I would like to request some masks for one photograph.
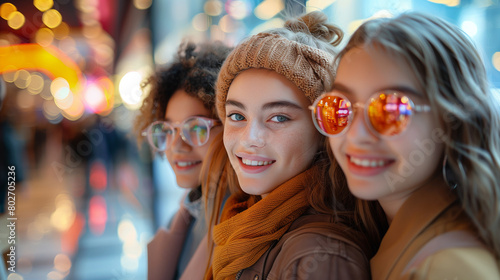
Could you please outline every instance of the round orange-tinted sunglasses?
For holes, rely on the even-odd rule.
[[[394,136],[400,134],[409,126],[413,113],[430,111],[430,105],[415,105],[411,99],[403,93],[398,91],[389,91],[377,92],[370,97],[367,104],[357,103],[353,104],[343,95],[334,91],[322,95],[318,97],[310,108],[312,112],[312,118],[315,125],[319,132],[326,136],[331,137],[342,135],[349,127],[354,117],[353,110],[360,108],[364,109],[365,120],[369,127],[374,133],[384,137]]]

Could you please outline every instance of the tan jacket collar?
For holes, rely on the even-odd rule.
[[[428,226],[447,208],[457,199],[440,176],[437,176],[428,183],[414,192],[405,202],[396,214],[389,228],[382,241],[379,249],[376,255],[371,259],[372,275],[373,279],[383,279],[385,275],[389,275],[392,270],[407,248],[415,239]]]

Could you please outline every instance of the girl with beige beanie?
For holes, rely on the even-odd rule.
[[[328,175],[329,163],[324,137],[316,131],[308,109],[316,97],[330,89],[333,78],[334,45],[338,44],[342,38],[342,31],[326,22],[326,16],[319,12],[312,12],[301,17],[287,21],[284,27],[252,36],[235,47],[222,66],[216,85],[216,105],[219,117],[223,123],[224,133],[215,139],[210,163],[203,167],[204,180],[202,184],[207,198],[209,226],[213,241],[212,257],[204,279],[369,279],[369,259],[372,253],[369,241],[355,221],[354,198],[347,189],[334,189]],[[220,216],[218,212],[223,195],[228,187],[233,195],[228,198]]]

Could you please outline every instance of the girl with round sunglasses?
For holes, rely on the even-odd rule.
[[[308,107],[316,97],[331,87],[334,46],[342,39],[342,31],[326,22],[326,16],[319,12],[312,12],[301,17],[288,20],[284,27],[257,34],[246,39],[231,52],[221,69],[217,82],[217,109],[224,126],[223,136],[213,154],[210,166],[205,173],[204,185],[209,189],[203,193],[218,197],[217,192],[229,187],[232,193],[225,204],[219,219],[212,219],[213,255],[205,279],[369,279],[370,244],[354,222],[354,199],[346,187],[342,189],[332,189],[328,175],[329,163],[325,147],[326,139],[316,131],[309,115]],[[215,203],[208,212],[218,211],[220,204]]]
[[[136,130],[141,132],[139,137],[146,138],[153,152],[166,156],[176,176],[177,185],[188,190],[178,211],[170,222],[168,229],[160,228],[148,246],[148,279],[178,279],[181,275],[183,279],[193,279],[196,270],[186,270],[189,262],[203,253],[206,243],[201,241],[207,234],[204,209],[202,202],[200,172],[208,150],[215,137],[223,129],[215,112],[215,95],[213,86],[222,63],[231,49],[220,43],[184,43],[180,45],[176,58],[167,67],[159,70],[145,82],[144,87],[150,86],[149,95],[144,101],[136,121]],[[198,273],[200,278],[204,274]]]
[[[329,138],[338,177],[344,174],[351,192],[372,206],[378,201],[390,224],[377,253],[371,260],[372,279],[500,279],[498,260],[500,254],[500,107],[489,87],[484,66],[474,46],[461,30],[439,18],[417,13],[407,13],[391,19],[377,19],[366,22],[353,34],[347,45],[337,57],[338,69],[332,91],[318,98],[311,107],[313,120],[318,130]]]

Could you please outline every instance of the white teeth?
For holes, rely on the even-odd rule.
[[[199,163],[199,161],[191,162],[179,162],[181,161],[177,162],[177,165],[180,167],[185,167],[193,165]]]
[[[385,165],[387,163],[383,160],[373,160],[356,158],[351,156],[350,159],[350,161],[356,165],[364,167],[380,167]]]
[[[268,165],[274,162],[270,161],[254,161],[247,159],[243,159],[242,157],[242,160],[243,164],[251,166],[263,166]]]

